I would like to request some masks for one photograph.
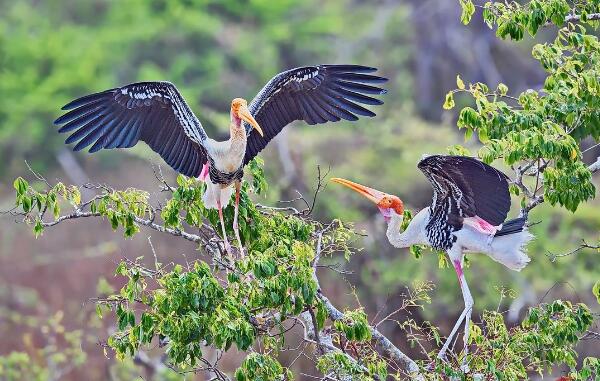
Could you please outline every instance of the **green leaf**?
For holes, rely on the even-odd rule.
[[[464,138],[465,142],[469,141],[472,137],[473,133],[473,129],[467,127],[466,131],[465,132]]]
[[[473,0],[460,0],[461,8],[462,6],[461,22],[465,25],[469,24],[475,11],[475,7],[472,1]]]
[[[460,75],[457,75],[456,78],[456,83],[458,88],[462,90],[466,89],[465,88],[465,85],[461,78],[460,79]]]
[[[453,94],[453,92],[450,92],[446,94],[445,101],[443,105],[443,108],[447,110],[454,108],[455,104]]]
[[[508,91],[508,87],[503,83],[500,83],[497,88],[497,92],[502,96],[503,96],[507,95]]]
[[[593,294],[596,298],[599,304],[600,302],[600,280],[599,279],[594,285],[592,289]]]
[[[40,220],[38,219],[35,224],[34,227],[34,234],[37,239],[42,233],[44,229],[44,228]]]
[[[14,180],[13,185],[16,191],[18,197],[19,196],[25,194],[29,186],[28,182],[21,177],[18,177],[18,178]]]
[[[24,212],[27,213],[31,210],[32,206],[32,201],[31,197],[27,196],[22,196],[21,201],[22,207]]]
[[[489,141],[488,133],[486,128],[479,128],[478,131],[479,140],[484,144],[488,143]]]

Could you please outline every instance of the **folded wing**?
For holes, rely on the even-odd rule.
[[[445,209],[452,216],[448,218],[458,217],[461,221],[466,218],[477,217],[490,225],[495,226],[501,225],[505,220],[510,209],[511,203],[507,176],[500,171],[474,158],[459,156],[448,156],[434,155],[425,158],[418,163],[418,167],[425,175],[432,184],[434,191],[432,206],[434,212],[440,209]],[[483,225],[482,229],[489,228]]]

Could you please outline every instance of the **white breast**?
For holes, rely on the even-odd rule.
[[[208,153],[214,160],[216,168],[222,172],[229,173],[235,171],[242,165],[245,152],[246,142],[234,142],[233,145],[231,140],[220,142],[218,142],[212,139],[207,139],[207,143],[206,145]]]

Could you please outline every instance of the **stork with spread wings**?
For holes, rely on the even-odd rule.
[[[70,133],[65,143],[75,143],[74,150],[80,150],[91,145],[89,153],[104,149],[133,147],[139,140],[145,142],[175,170],[185,175],[199,177],[208,183],[203,199],[206,208],[218,208],[226,251],[231,254],[231,248],[226,236],[222,210],[228,204],[233,192],[232,183],[236,191],[234,221],[234,229],[242,257],[243,249],[238,229],[238,216],[239,194],[244,165],[254,158],[284,127],[296,120],[302,120],[312,125],[343,120],[354,121],[360,116],[373,117],[374,113],[360,105],[381,105],[382,101],[371,96],[385,94],[385,90],[376,86],[386,81],[383,77],[372,75],[376,68],[355,65],[320,65],[292,69],[281,73],[272,78],[248,105],[246,100],[239,98],[232,100],[230,114],[230,139],[218,142],[208,137],[200,122],[174,85],[168,82],[140,82],[84,96],[69,103],[62,108],[69,111],[55,121],[61,133]]]

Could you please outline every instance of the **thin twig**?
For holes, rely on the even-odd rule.
[[[584,249],[589,249],[600,250],[600,245],[592,245],[588,244],[585,240],[582,240],[582,244],[576,248],[568,252],[560,254],[555,254],[549,251],[547,252],[546,256],[549,258],[551,262],[555,262],[558,258],[560,258],[573,255]]]

